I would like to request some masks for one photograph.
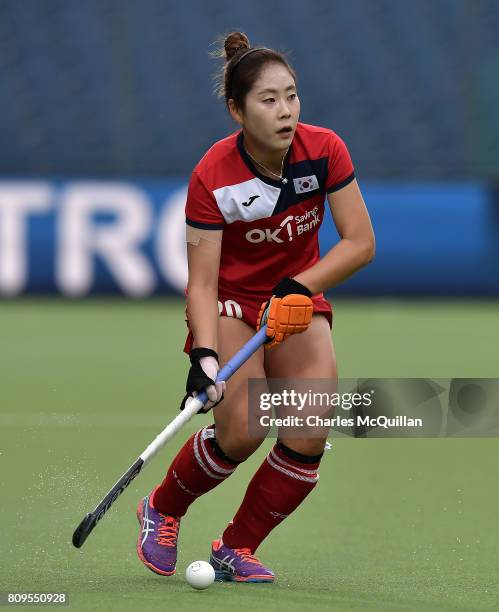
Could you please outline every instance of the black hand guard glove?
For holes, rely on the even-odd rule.
[[[223,390],[226,388],[224,383],[222,388],[219,385],[215,386],[215,380],[218,369],[218,355],[214,350],[206,348],[199,347],[191,350],[190,355],[191,367],[190,367],[186,384],[186,395],[183,399],[180,410],[184,409],[187,400],[205,390],[209,393],[210,400],[205,407],[198,410],[198,414],[206,413],[223,400]],[[205,360],[203,365],[212,373],[213,379],[208,375],[202,365],[201,360]],[[211,363],[205,359],[203,358],[211,358]],[[215,366],[213,359],[217,361]]]

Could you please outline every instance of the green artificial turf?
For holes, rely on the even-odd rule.
[[[195,592],[184,580],[185,567],[193,560],[208,558],[211,539],[219,536],[238,507],[248,481],[273,442],[269,439],[232,477],[193,505],[181,525],[178,573],[170,578],[156,576],[139,563],[134,549],[139,527],[135,515],[136,504],[162,477],[170,461],[190,432],[211,421],[209,416],[196,417],[133,482],[79,551],[71,546],[72,530],[176,412],[185,384],[187,362],[181,351],[185,334],[182,303],[158,300],[149,302],[26,300],[0,303],[0,488],[2,521],[0,591],[67,591],[72,610],[207,610],[211,608],[274,610],[496,610],[499,599],[498,579],[499,553],[497,472],[499,443],[496,439],[336,439],[321,463],[320,482],[309,499],[262,544],[257,555],[279,575],[276,584],[216,584],[203,592]],[[495,302],[372,301],[340,301],[336,304],[334,338],[342,377],[499,377],[499,307]]]

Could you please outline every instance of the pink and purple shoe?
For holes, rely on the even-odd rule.
[[[239,548],[233,549],[225,546],[221,538],[212,542],[212,550],[210,559],[210,563],[215,570],[215,580],[220,581],[253,582],[275,582],[275,576],[273,572],[262,564],[251,552],[250,548]]]
[[[151,503],[152,494],[142,499],[138,506],[137,515],[140,525],[140,530],[137,545],[137,553],[142,562],[155,573],[162,575],[172,575],[176,572],[177,550],[177,544],[180,519],[163,514],[155,509]]]

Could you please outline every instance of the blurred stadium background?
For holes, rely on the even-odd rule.
[[[499,2],[495,0],[367,0],[333,1],[257,0],[253,2],[143,0],[0,0],[0,403],[1,447],[4,530],[0,589],[68,590],[75,609],[135,609],[146,601],[150,609],[163,609],[171,596],[173,609],[207,609],[193,594],[179,576],[166,587],[142,570],[134,556],[134,504],[157,480],[182,441],[179,435],[154,466],[128,492],[81,552],[69,548],[70,531],[177,409],[188,364],[180,353],[184,337],[182,293],[186,278],[183,206],[189,173],[209,146],[235,129],[222,104],[212,93],[216,63],[207,55],[218,34],[242,29],[253,42],[287,51],[298,75],[303,121],[333,128],[348,144],[377,235],[377,258],[369,267],[332,292],[336,325],[333,333],[342,376],[497,377],[499,372]],[[497,522],[493,519],[496,440],[391,440],[365,441],[337,440],[336,454],[320,468],[324,491],[289,520],[261,550],[285,579],[273,594],[224,593],[226,604],[292,610],[313,604],[316,609],[496,610]],[[204,558],[214,522],[219,530],[231,516],[262,453],[242,466],[240,480],[225,482],[219,496],[203,498],[193,509],[181,547],[183,567],[194,558]],[[326,249],[338,238],[329,220],[321,230],[321,248]],[[325,532],[298,532],[303,520],[329,522]],[[299,573],[294,556],[298,553],[310,572]]]
[[[144,296],[181,290],[186,280],[181,207],[190,171],[211,144],[235,129],[222,104],[212,93],[216,63],[207,55],[218,34],[238,27],[248,32],[253,44],[267,44],[286,51],[298,72],[303,121],[334,128],[347,142],[376,227],[378,250],[375,264],[336,290],[335,294],[412,295],[498,295],[499,207],[496,185],[499,174],[499,40],[499,3],[495,0],[467,0],[314,2],[305,11],[300,3],[278,0],[253,5],[223,2],[113,1],[4,0],[0,5],[0,133],[3,144],[0,153],[0,291],[4,296],[35,292],[83,296],[94,292]],[[330,225],[322,233],[324,249],[337,238]]]

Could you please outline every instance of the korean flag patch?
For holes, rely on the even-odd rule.
[[[319,189],[318,181],[316,175],[302,177],[293,179],[294,187],[297,194],[305,193]]]

